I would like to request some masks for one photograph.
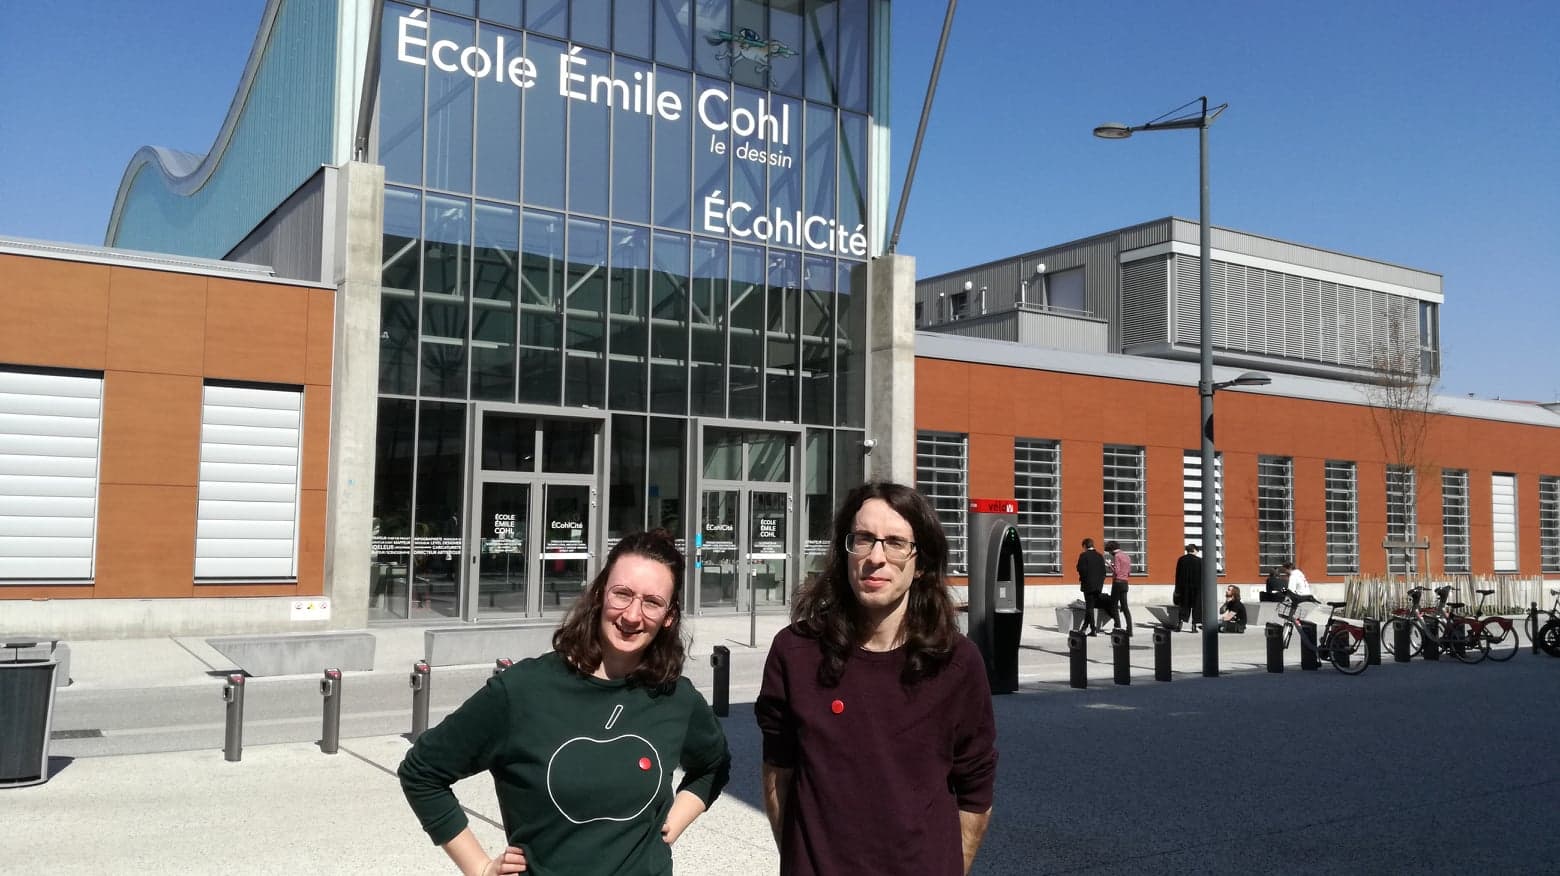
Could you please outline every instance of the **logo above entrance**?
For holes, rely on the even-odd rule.
[[[798,52],[778,40],[765,40],[752,28],[741,28],[736,32],[718,31],[706,36],[706,41],[717,48],[715,59],[727,61],[728,72],[734,69],[738,61],[745,60],[753,62],[756,72],[766,75],[775,60],[797,56]]]

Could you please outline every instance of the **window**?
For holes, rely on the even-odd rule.
[[[1405,466],[1389,465],[1386,471],[1386,501],[1387,539],[1402,546],[1413,542],[1416,538],[1415,513],[1415,482],[1413,469]],[[1400,547],[1388,550],[1388,573],[1410,573],[1415,571],[1417,555],[1413,550]]]
[[[1117,542],[1134,560],[1133,574],[1139,576],[1147,573],[1148,564],[1144,548],[1146,544],[1145,515],[1144,447],[1105,446],[1103,453],[1104,540]]]
[[[1046,302],[1048,309],[1078,314],[1088,314],[1086,300],[1083,268],[1079,267],[1047,274],[1044,279]]]
[[[0,581],[88,580],[93,577],[96,502],[98,489],[102,377],[0,369],[0,509]]]
[[[967,478],[967,435],[918,431],[916,470],[917,488],[928,498],[936,512],[948,539],[950,573],[964,574],[967,567],[966,542],[966,515],[968,503]]]
[[[1265,570],[1294,559],[1292,461],[1290,457],[1258,456],[1258,490],[1257,501],[1259,566]]]
[[[212,384],[204,386],[195,563],[196,579],[271,579],[296,577],[302,392],[295,389],[269,389]]]
[[[959,292],[949,296],[949,321],[956,321],[967,318],[968,314],[968,292]]]
[[[1354,462],[1328,461],[1325,465],[1325,515],[1327,570],[1329,574],[1355,573],[1359,571],[1358,552],[1357,479]]]
[[[1419,304],[1419,339],[1420,375],[1434,375],[1439,373],[1438,313],[1436,304],[1422,300]]]
[[[1540,476],[1539,481],[1539,526],[1541,571],[1545,573],[1560,572],[1560,476]]]
[[[1513,573],[1518,571],[1517,534],[1516,475],[1508,473],[1494,473],[1492,479],[1493,568],[1496,573]]]
[[[1183,531],[1185,543],[1192,543],[1201,546],[1203,542],[1201,459],[1200,451],[1188,450],[1183,453]],[[1215,486],[1214,494],[1215,540],[1216,569],[1221,575],[1224,571],[1223,519],[1222,496],[1222,455],[1216,453],[1214,466]]]
[[[1470,572],[1469,540],[1468,471],[1447,469],[1442,471],[1442,529],[1443,569],[1448,572]]]
[[[1017,438],[1014,447],[1014,494],[1018,508],[1018,529],[1023,545],[1025,573],[1030,575],[1059,574],[1061,570],[1060,442]]]

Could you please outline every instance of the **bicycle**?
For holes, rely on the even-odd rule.
[[[1458,615],[1455,610],[1464,607],[1464,603],[1446,601],[1452,587],[1440,587],[1435,590],[1438,598],[1437,609],[1449,610],[1450,616],[1458,620],[1466,620],[1472,624],[1473,632],[1484,640],[1488,658],[1498,661],[1508,660],[1519,650],[1519,638],[1512,619],[1498,615],[1483,617],[1482,610],[1487,598],[1496,591],[1488,589],[1476,590],[1480,597],[1472,615]]]
[[[1302,646],[1314,652],[1319,660],[1329,662],[1342,673],[1349,675],[1361,674],[1368,665],[1363,629],[1350,621],[1335,616],[1336,611],[1347,604],[1343,602],[1326,602],[1329,609],[1327,618],[1321,628],[1319,644],[1313,641],[1311,633],[1304,629],[1297,608],[1302,603],[1320,603],[1314,597],[1298,595],[1287,589],[1279,591],[1277,616],[1284,629],[1283,646],[1286,652],[1295,631],[1299,629]]]
[[[1546,653],[1552,656],[1560,657],[1560,588],[1550,588],[1550,592],[1556,599],[1548,611],[1535,607],[1528,615],[1527,624],[1530,641],[1534,643]],[[1540,623],[1539,617],[1548,615],[1548,620]]]
[[[1451,589],[1449,585],[1434,589],[1438,599],[1437,608],[1420,608],[1421,595],[1432,588],[1420,585],[1409,589],[1414,608],[1405,616],[1410,625],[1410,640],[1412,644],[1416,634],[1420,642],[1411,649],[1414,654],[1426,647],[1436,647],[1439,653],[1449,652],[1462,662],[1471,664],[1481,662],[1490,654],[1490,640],[1477,634],[1473,621],[1469,618],[1453,616],[1444,611],[1441,607]],[[1394,612],[1395,617],[1402,617]]]

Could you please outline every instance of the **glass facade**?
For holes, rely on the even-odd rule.
[[[720,580],[702,600],[687,593],[688,604],[746,608],[748,597],[784,606],[790,592],[773,579],[782,567],[791,584],[819,558],[833,499],[859,477],[865,393],[867,219],[873,22],[869,0],[638,0],[438,0],[427,5],[386,2],[381,32],[376,156],[386,172],[373,616],[548,614],[561,609],[617,537],[646,526],[669,526],[690,550],[690,586],[701,586],[706,480],[735,496],[709,524],[738,533],[730,569],[768,568],[764,581]],[[731,477],[708,475],[693,454],[739,435],[745,457],[769,462]]]

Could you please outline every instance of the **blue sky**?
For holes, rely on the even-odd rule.
[[[1540,400],[1560,400],[1560,370],[1552,355],[1560,325],[1560,35],[1560,5],[1540,0],[1316,2],[1249,0],[1050,2],[967,0],[960,5],[899,251],[916,256],[923,277],[1167,215],[1197,218],[1196,132],[1165,132],[1109,143],[1090,134],[1104,120],[1140,124],[1203,94],[1231,106],[1210,133],[1212,216],[1215,224],[1444,274],[1442,392]],[[7,4],[0,48],[0,234],[98,244],[122,173],[134,150],[147,143],[204,153],[218,130],[251,47],[263,0],[159,0],[151,4],[76,0]],[[893,98],[895,207],[945,6],[939,0],[894,3]]]

